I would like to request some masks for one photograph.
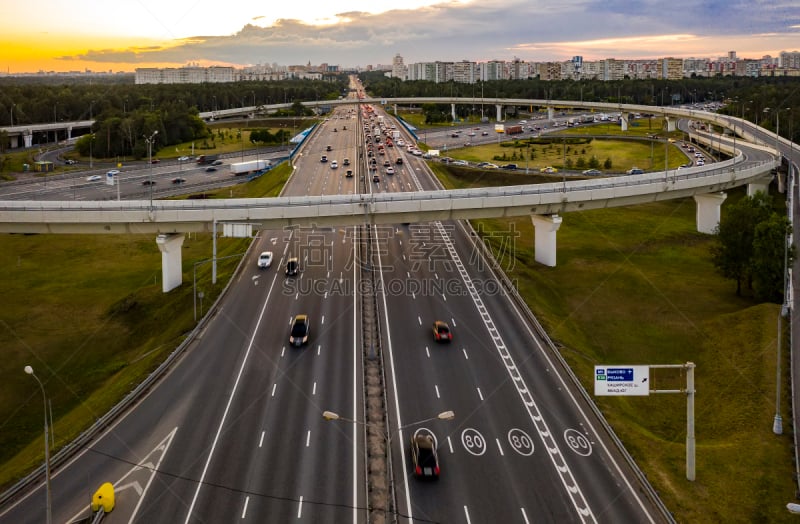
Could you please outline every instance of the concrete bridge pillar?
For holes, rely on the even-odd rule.
[[[561,217],[557,215],[531,215],[532,220],[535,230],[535,260],[544,265],[552,267],[556,267],[556,233],[560,226],[562,221]]]
[[[717,227],[719,225],[721,213],[721,206],[727,197],[727,194],[723,192],[718,193],[700,194],[693,196],[697,206],[696,215],[697,232],[709,234],[714,234]]]
[[[555,111],[554,107],[550,106],[548,107],[547,108],[547,119],[552,121],[555,116]]]
[[[677,119],[673,117],[665,116],[666,130],[668,132],[672,132],[676,130]]]
[[[764,181],[754,182],[747,184],[747,196],[752,197],[758,192],[768,193],[769,180]]]
[[[622,112],[620,115],[620,122],[621,130],[623,131],[627,131],[629,123],[630,115],[629,113]]]
[[[502,110],[503,106],[499,104],[495,106],[497,107],[496,108],[497,122],[502,122],[503,120]]]
[[[455,122],[457,117],[456,112],[456,105],[455,103],[451,103],[451,113],[452,121]]]
[[[750,198],[760,191],[768,194],[768,188],[774,177],[777,181],[779,193],[784,193],[785,190],[783,186],[783,177],[779,175],[776,177],[772,174],[766,173],[765,176],[755,179],[751,179],[750,183],[747,186],[747,194]]]
[[[162,292],[166,293],[181,285],[182,281],[182,260],[181,249],[186,235],[180,234],[159,234],[156,239],[157,244],[162,254]]]
[[[397,104],[395,104],[397,103],[393,104],[393,111],[395,116],[397,116]]]
[[[32,147],[33,143],[33,135],[31,131],[29,131],[23,134],[23,143],[25,148],[29,148]]]

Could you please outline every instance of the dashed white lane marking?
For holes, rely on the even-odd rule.
[[[297,518],[300,519],[302,515],[302,508],[303,500],[303,496],[300,496],[299,499],[299,503],[298,507]]]
[[[484,399],[484,398],[480,389],[481,388],[476,388],[480,399],[482,402]]]
[[[437,398],[441,398],[439,390],[438,385],[435,385],[435,389],[436,395]]]
[[[496,438],[496,442],[501,456],[504,456],[504,454],[502,446],[500,441],[499,438]]]
[[[243,509],[241,516],[242,519],[245,519],[248,505],[249,503],[249,496],[247,496],[245,500],[244,506]]]
[[[263,445],[263,443],[265,435],[265,431],[262,431],[260,438],[258,447],[261,448]]]
[[[274,384],[273,385],[271,396],[274,397],[277,385],[276,383]]]
[[[462,348],[462,351],[466,360],[470,359],[469,358],[467,352],[465,348]]]

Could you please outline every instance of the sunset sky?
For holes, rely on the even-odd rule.
[[[144,66],[177,67],[194,61],[203,65],[229,65],[326,63],[345,66],[388,64],[397,52],[409,63],[438,60],[564,60],[578,54],[589,60],[604,58],[704,57],[715,58],[735,49],[739,57],[754,58],[800,49],[800,3],[795,0],[713,0],[709,1],[601,0],[457,0],[435,3],[418,0],[352,0],[291,2],[183,0],[157,2],[152,0],[41,0],[3,1],[0,6],[0,71],[14,73],[43,71],[130,71]]]

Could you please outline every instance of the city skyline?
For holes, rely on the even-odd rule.
[[[663,4],[647,0],[633,4],[620,0],[566,0],[554,6],[539,0],[456,0],[440,3],[410,0],[400,5],[382,0],[342,0],[335,5],[314,1],[298,5],[268,5],[245,0],[221,11],[219,5],[206,1],[180,1],[164,5],[148,0],[123,0],[113,3],[84,0],[79,6],[63,0],[31,0],[24,4],[8,2],[0,6],[0,43],[6,51],[0,63],[0,72],[13,73],[44,71],[133,71],[139,67],[179,67],[187,64],[239,66],[274,63],[287,64],[326,63],[347,67],[388,64],[398,52],[409,62],[441,60],[493,60],[562,61],[579,54],[587,60],[669,57],[719,57],[735,49],[740,57],[755,59],[797,49],[800,38],[800,5],[786,1],[672,2],[665,11]]]

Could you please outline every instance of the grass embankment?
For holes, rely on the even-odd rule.
[[[182,249],[183,285],[165,295],[161,289],[161,257],[153,236],[45,235],[0,235],[0,267],[5,268],[0,290],[7,302],[0,315],[0,346],[4,348],[0,371],[3,393],[0,397],[0,484],[6,487],[42,462],[42,395],[35,381],[23,372],[24,365],[31,365],[44,385],[53,410],[55,439],[57,448],[70,441],[128,393],[170,353],[194,327],[192,285],[194,263],[211,258],[211,235],[187,235]],[[234,197],[276,196],[288,178],[291,168],[284,163],[258,179],[232,188]],[[210,263],[197,266],[197,287],[205,293],[204,308],[212,304],[239,262],[238,256],[218,262],[218,284],[211,285]],[[218,238],[218,257],[245,252],[249,240]],[[230,189],[219,190],[219,197],[230,197]]]
[[[691,198],[653,204],[564,214],[558,237],[557,267],[547,267],[534,262],[534,233],[530,219],[475,221],[486,233],[495,253],[507,253],[500,261],[587,390],[592,393],[594,364],[677,364],[693,361],[696,367],[696,409],[697,475],[695,483],[685,480],[686,399],[683,395],[667,394],[644,397],[596,397],[597,404],[680,523],[793,522],[784,505],[795,498],[791,430],[777,437],[771,431],[774,412],[776,327],[779,305],[758,303],[735,295],[735,283],[720,278],[711,264],[709,250],[714,238],[695,231],[695,207]],[[436,164],[437,175],[447,187],[492,186],[495,174],[471,170],[449,171]],[[685,377],[675,370],[654,372],[654,388],[665,389],[685,388]],[[789,426],[788,377],[782,397],[785,427]],[[511,257],[501,232],[518,231]],[[509,174],[498,174],[501,185],[510,181]],[[731,192],[728,201],[741,197],[743,190]]]
[[[610,174],[619,174],[633,167],[638,167],[647,171],[663,171],[666,162],[670,170],[675,169],[689,160],[685,153],[675,144],[656,141],[643,140],[662,124],[661,119],[653,119],[652,128],[642,125],[623,133],[616,124],[602,124],[587,126],[580,126],[546,134],[539,138],[498,135],[498,142],[448,150],[444,155],[472,162],[517,163],[519,167],[537,171],[541,168],[551,166],[561,170],[581,171],[590,168],[592,158],[597,159],[597,168]],[[608,158],[611,162],[611,168],[603,166]],[[619,135],[619,139],[605,137]],[[675,137],[681,137],[678,131]]]

